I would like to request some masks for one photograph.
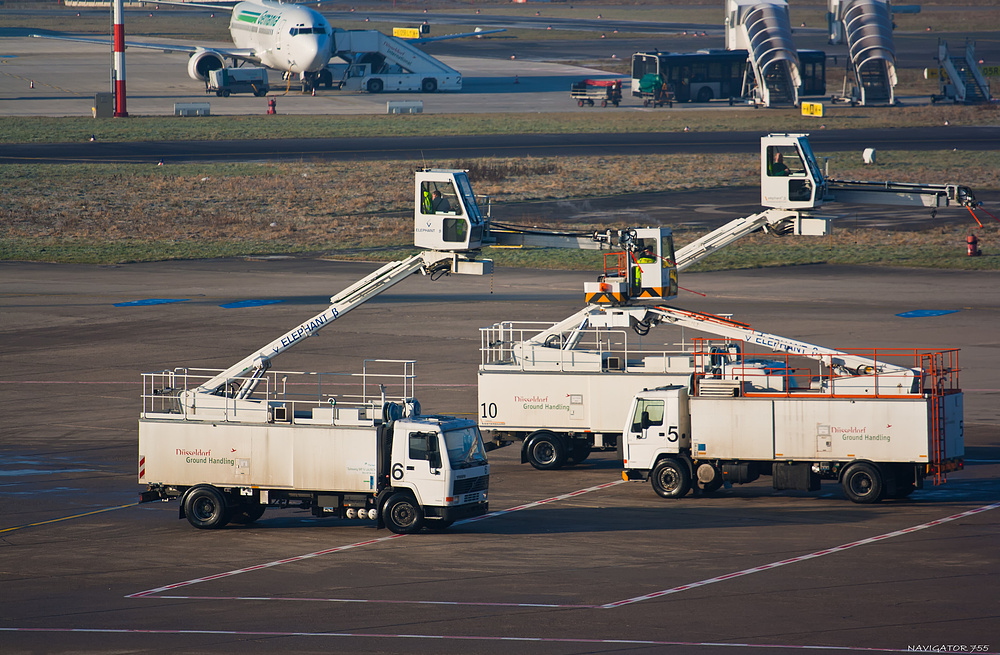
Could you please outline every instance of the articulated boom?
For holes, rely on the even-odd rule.
[[[808,134],[772,134],[761,138],[761,204],[766,207],[787,210],[804,210],[815,209],[829,202],[856,204],[879,204],[920,207],[975,206],[975,198],[970,188],[956,184],[930,184],[846,181],[825,178],[808,141]]]

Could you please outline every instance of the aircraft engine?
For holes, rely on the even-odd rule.
[[[193,79],[205,82],[208,78],[210,71],[225,68],[225,61],[223,55],[217,52],[210,50],[199,50],[190,56],[187,68],[189,76]]]

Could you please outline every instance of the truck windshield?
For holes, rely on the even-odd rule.
[[[473,426],[463,429],[444,431],[445,442],[451,467],[457,469],[483,465],[487,463],[485,451],[478,428]]]

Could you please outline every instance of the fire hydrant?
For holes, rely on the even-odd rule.
[[[267,115],[276,115],[276,99],[272,97],[269,99],[268,104]]]
[[[974,256],[979,256],[982,254],[979,245],[979,240],[974,234],[970,234],[967,238],[967,255],[971,257]]]

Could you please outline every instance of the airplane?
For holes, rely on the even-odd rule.
[[[303,81],[303,92],[321,85],[332,87],[333,75],[327,66],[336,54],[335,34],[344,30],[333,28],[321,13],[303,5],[272,0],[244,0],[233,5],[229,28],[235,48],[226,48],[147,43],[126,40],[126,47],[161,50],[165,52],[187,52],[190,56],[187,66],[188,75],[195,80],[206,82],[211,71],[224,68],[227,60],[247,62],[286,73],[288,77],[297,76]],[[406,40],[409,44],[484,35],[505,31],[504,29],[482,30],[477,28],[475,32]],[[50,34],[31,34],[35,37],[111,45],[111,40]],[[161,0],[158,4],[228,10],[230,5],[187,2],[173,2]]]

